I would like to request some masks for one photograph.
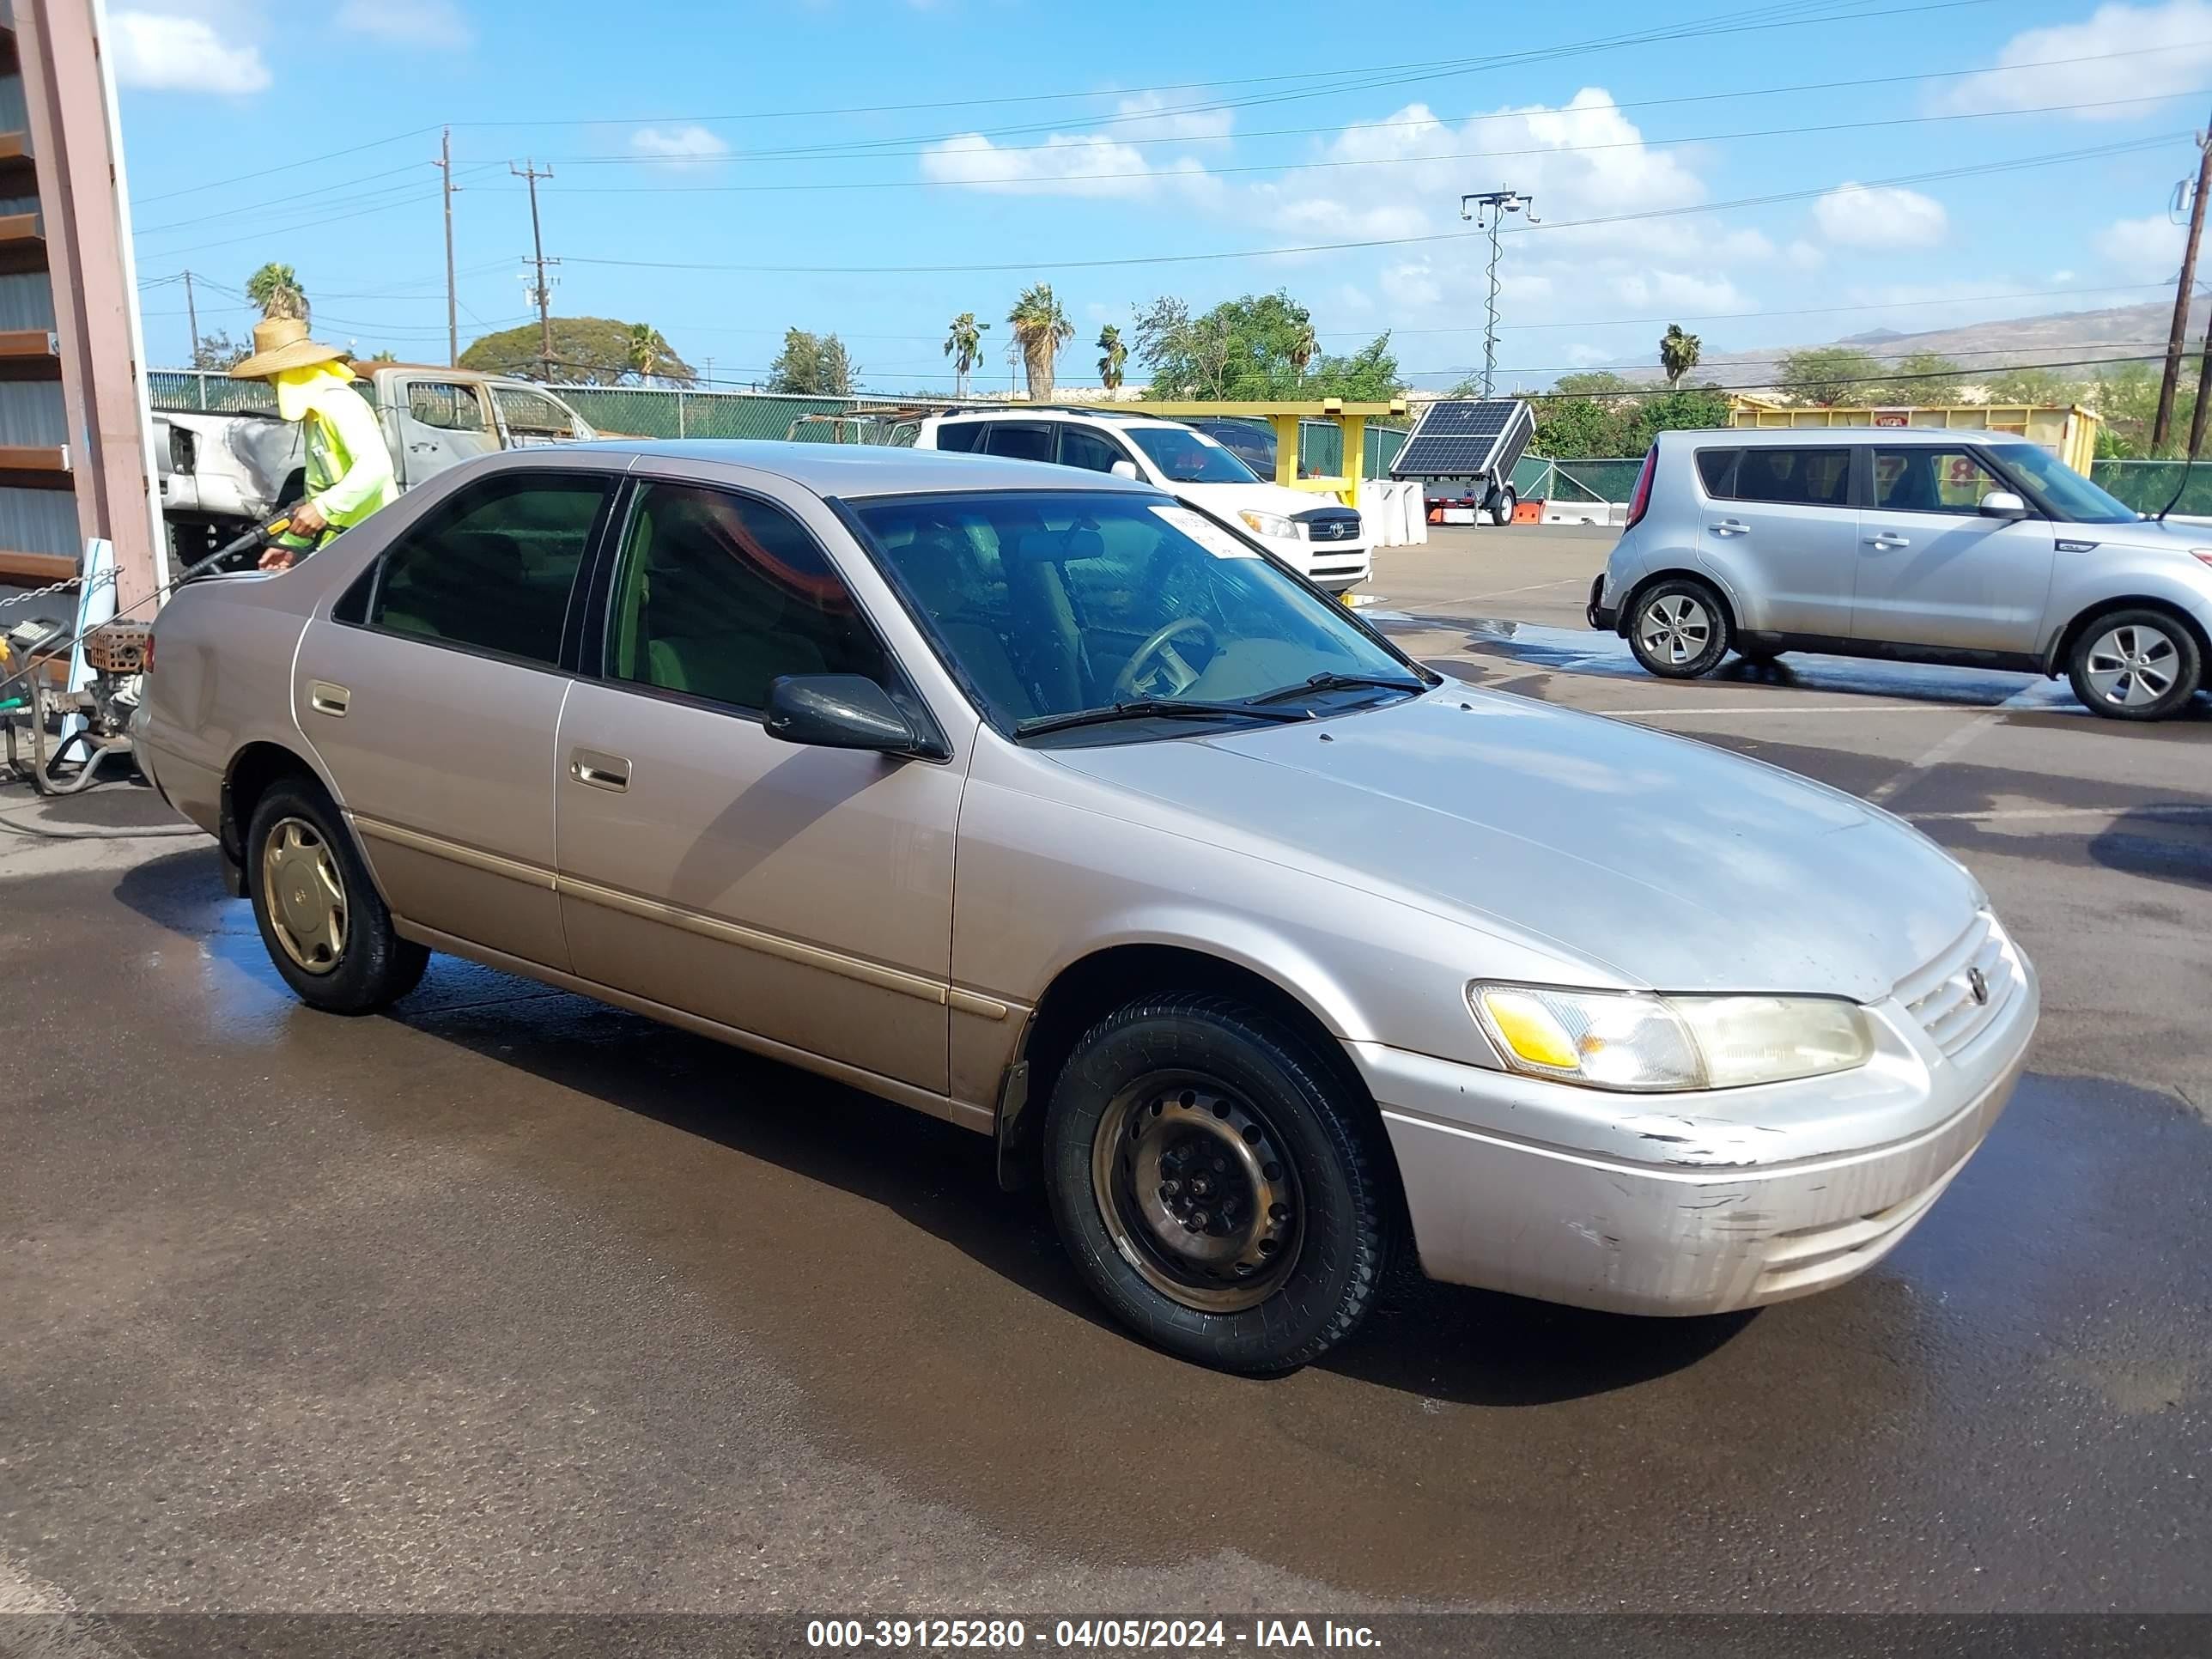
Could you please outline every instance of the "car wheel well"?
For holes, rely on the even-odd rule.
[[[1729,596],[1719,582],[1703,571],[1679,566],[1661,569],[1638,581],[1620,606],[1617,613],[1616,631],[1624,638],[1628,635],[1634,614],[1644,596],[1656,585],[1675,580],[1695,581],[1712,592],[1722,607],[1731,636],[1740,631],[1740,623]]]
[[[2120,596],[2097,601],[2077,614],[2059,634],[2043,665],[2046,678],[2056,678],[2065,672],[2074,650],[2082,635],[2101,617],[2124,610],[2151,610],[2172,619],[2190,635],[2197,647],[2201,659],[2212,664],[2212,639],[2195,617],[2167,600],[2150,596]]]
[[[1371,1120],[1376,1134],[1382,1133],[1380,1112],[1341,1043],[1309,1006],[1274,981],[1241,965],[1188,947],[1159,945],[1126,945],[1099,951],[1066,967],[1054,980],[1028,1019],[1015,1063],[1026,1067],[1026,1109],[1012,1122],[1002,1106],[998,1130],[1002,1144],[1002,1169],[1034,1159],[1042,1116],[1059,1073],[1085,1033],[1106,1016],[1142,996],[1196,994],[1230,997],[1290,1027],[1308,1039],[1334,1070],[1352,1109]]]
[[[321,789],[321,781],[302,757],[282,745],[269,741],[248,744],[233,758],[222,790],[221,838],[227,852],[242,862],[244,853],[244,836],[259,801],[271,786],[285,777],[297,775]]]

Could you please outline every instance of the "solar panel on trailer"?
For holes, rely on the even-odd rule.
[[[1520,418],[1523,405],[1516,399],[1444,401],[1431,406],[1390,465],[1393,476],[1463,477],[1487,471],[1500,439]]]

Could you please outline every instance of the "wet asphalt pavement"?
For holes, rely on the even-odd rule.
[[[2046,1016],[2028,1077],[1990,1141],[1898,1252],[1849,1287],[1751,1316],[1676,1322],[1611,1318],[1443,1287],[1410,1288],[1324,1364],[1270,1383],[1215,1376],[1139,1347],[1088,1304],[1034,1202],[1000,1195],[980,1138],[605,1007],[446,959],[393,1016],[344,1022],[294,1004],[201,841],[0,842],[1,952],[17,1040],[0,1107],[0,1609],[1155,1611],[1398,1608],[2212,1610],[2212,714],[2147,731],[2094,722],[2039,681],[1816,661],[1686,687],[1649,681],[1574,622],[1602,538],[1478,532],[1383,560],[1373,611],[1418,654],[1470,678],[1726,744],[1837,783],[1911,817],[1972,866],[2045,975]],[[0,815],[60,830],[148,821],[149,797],[102,796],[38,813],[10,789]]]

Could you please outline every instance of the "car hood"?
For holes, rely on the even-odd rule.
[[[1356,714],[1212,736],[1049,751],[1059,763],[1270,846],[1265,855],[1374,893],[1542,938],[1590,965],[1593,977],[1666,990],[1829,994],[1875,1001],[1960,938],[1984,900],[1972,878],[1933,843],[1893,816],[1824,786],[1705,744],[1502,694],[1453,686]]]
[[[1167,487],[1178,496],[1224,517],[1243,508],[1286,517],[1340,503],[1332,496],[1263,483],[1171,483]]]

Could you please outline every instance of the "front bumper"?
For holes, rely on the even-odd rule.
[[[1405,1189],[1422,1269],[1437,1279],[1614,1312],[1694,1316],[1765,1305],[1844,1283],[1881,1260],[1927,1212],[2001,1115],[2021,1073],[2040,1004],[2033,971],[2019,957],[2019,979],[1998,1015],[1956,1054],[1948,1054],[1893,1000],[1870,1009],[1886,1032],[1881,1063],[1856,1073],[1756,1089],[1661,1096],[1607,1096],[1363,1042],[1346,1045],[1379,1103]]]
[[[1328,592],[1345,592],[1370,579],[1372,573],[1372,552],[1370,542],[1322,543],[1300,542],[1295,557],[1309,580]]]

